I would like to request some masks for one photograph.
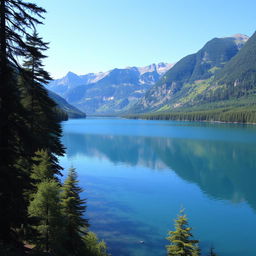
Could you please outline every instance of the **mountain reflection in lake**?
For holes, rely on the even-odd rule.
[[[123,120],[95,119],[78,121],[73,119],[63,124],[64,131],[63,142],[67,149],[67,155],[60,161],[66,168],[72,164],[78,169],[81,185],[85,188],[88,201],[88,213],[93,229],[107,242],[113,255],[165,255],[165,236],[181,206],[186,207],[196,238],[201,239],[203,249],[213,244],[221,255],[225,256],[255,255],[256,251],[253,247],[253,240],[248,239],[250,233],[256,225],[256,149],[255,127],[249,126],[176,122]],[[235,244],[240,239],[247,239],[247,244],[243,249],[241,243]],[[146,241],[144,245],[138,244],[140,240]]]

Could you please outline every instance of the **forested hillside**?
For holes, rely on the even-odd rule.
[[[189,55],[177,62],[173,68],[165,74],[159,82],[149,90],[146,94],[135,106],[130,109],[130,112],[139,112],[162,111],[173,110],[178,108],[197,104],[202,94],[210,87],[210,83],[215,73],[222,68],[223,68],[226,63],[236,55],[247,40],[248,37],[241,35],[236,35],[232,37],[222,38],[215,38],[210,41],[200,50],[197,53]]]
[[[43,61],[46,57],[45,52],[49,47],[39,35],[36,29],[38,25],[42,24],[46,10],[36,4],[25,1],[3,0],[0,4],[0,112],[1,119],[0,126],[0,255],[6,256],[27,255],[106,255],[106,247],[103,242],[99,242],[95,234],[89,232],[88,221],[84,216],[86,208],[85,200],[80,197],[81,189],[78,184],[78,180],[74,168],[70,169],[67,179],[63,184],[60,180],[62,168],[59,164],[58,157],[63,156],[65,152],[61,142],[62,130],[59,121],[68,117],[49,96],[43,85],[52,79],[44,68]]]
[[[139,116],[142,118],[158,119],[193,120],[216,121],[243,122],[256,122],[256,109],[255,105],[256,101],[256,53],[255,51],[256,37],[255,33],[247,42],[247,37],[239,35],[230,38],[214,39],[206,44],[197,54],[187,56],[180,61],[140,100],[130,112],[137,113],[148,113]]]
[[[256,32],[252,36],[238,54],[231,60],[227,63],[223,69],[216,73],[213,83],[220,85],[225,85],[228,91],[230,90],[231,95],[239,97],[245,95],[251,94],[255,94],[256,82]]]

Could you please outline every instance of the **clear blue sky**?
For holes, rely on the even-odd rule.
[[[256,29],[256,0],[250,0],[132,0],[45,0],[36,2],[47,10],[45,25],[38,28],[45,41],[50,42],[50,49],[47,53],[49,57],[45,63],[47,69],[54,78],[62,77],[69,71],[81,74],[92,72],[106,71],[115,67],[122,68],[129,66],[142,66],[160,62],[176,62],[183,57],[198,50],[209,40],[215,37],[223,37],[238,33],[252,35]]]

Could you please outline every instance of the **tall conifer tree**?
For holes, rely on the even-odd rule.
[[[61,212],[60,207],[60,186],[56,181],[52,180],[47,180],[38,184],[38,189],[34,196],[34,197],[30,204],[29,208],[29,212],[30,216],[38,219],[38,224],[34,227],[37,231],[39,235],[35,237],[33,242],[36,244],[37,248],[43,251],[50,252],[56,255],[60,255],[61,247],[62,226],[63,224]]]
[[[76,172],[74,168],[69,168],[68,176],[63,186],[62,199],[62,212],[64,216],[65,220],[65,226],[66,241],[64,245],[67,251],[72,255],[80,255],[80,251],[84,246],[84,242],[82,236],[87,233],[87,229],[89,225],[87,219],[85,219],[84,215],[86,208],[85,204],[85,200],[80,198],[80,194],[82,191],[78,184],[77,176]]]
[[[45,149],[49,151],[54,168],[52,173],[58,173],[61,168],[58,164],[56,155],[62,155],[64,151],[60,141],[61,130],[53,110],[55,105],[49,98],[46,92],[41,85],[36,87],[32,81],[38,84],[48,79],[48,75],[42,68],[40,60],[45,57],[41,52],[47,48],[47,44],[43,43],[41,39],[34,33],[36,25],[42,24],[43,16],[45,10],[35,4],[21,0],[0,0],[0,116],[1,120],[0,125],[0,231],[0,243],[17,242],[17,237],[14,232],[27,220],[27,197],[24,196],[24,191],[30,188],[29,172],[27,167],[32,165],[30,158],[34,152],[41,148]],[[18,76],[22,76],[24,81],[24,86],[37,88],[37,103],[41,102],[41,110],[42,115],[38,115],[34,119],[39,127],[32,136],[31,129],[28,129],[28,120],[31,120],[31,113],[20,104],[21,100],[20,89],[17,79]],[[24,56],[33,56],[34,60],[33,66],[33,70],[25,71],[20,65],[18,59],[26,57]],[[28,72],[33,73],[33,79],[28,79]],[[34,45],[30,42],[36,42]]]
[[[56,155],[63,155],[64,149],[60,141],[62,131],[59,123],[59,119],[56,112],[57,106],[55,102],[49,97],[47,92],[43,85],[48,83],[51,78],[48,72],[44,70],[44,65],[42,64],[42,60],[47,57],[42,52],[48,49],[48,44],[43,42],[43,41],[35,30],[32,36],[28,37],[26,42],[29,47],[23,66],[25,70],[23,73],[24,75],[22,81],[22,102],[28,113],[27,121],[30,132],[31,138],[34,142],[27,150],[30,154],[34,154],[35,150],[42,149],[47,150],[53,166],[52,171],[58,175],[61,168],[58,163]],[[38,136],[38,134],[44,134],[44,136]]]
[[[25,86],[24,86],[27,90],[24,92],[29,95],[28,109],[30,110],[30,124],[32,132],[34,132],[34,125],[36,113],[36,99],[35,101],[36,94],[40,93],[40,89],[39,92],[37,89],[39,86],[42,92],[42,84],[45,84],[52,79],[51,78],[48,72],[43,69],[42,59],[48,57],[42,53],[48,49],[47,43],[42,42],[44,41],[39,36],[35,29],[33,35],[27,37],[26,43],[29,48],[28,48],[27,52],[23,66],[26,72],[25,82]]]
[[[29,187],[30,181],[27,174],[22,171],[23,169],[17,159],[26,154],[24,149],[26,142],[26,134],[24,122],[22,115],[23,111],[20,103],[20,97],[17,88],[17,71],[21,70],[16,57],[23,56],[28,48],[24,40],[24,35],[29,35],[28,30],[36,25],[41,23],[40,19],[45,10],[32,3],[26,3],[21,0],[1,0],[0,3],[0,116],[1,120],[0,125],[0,227],[0,241],[6,243],[17,240],[15,234],[14,230],[19,227],[26,217],[26,203],[23,196],[24,189]]]
[[[34,181],[35,179],[35,183],[38,183],[49,180],[55,180],[56,178],[52,170],[52,166],[48,152],[45,150],[38,150],[33,158],[34,163],[32,167],[31,177]]]

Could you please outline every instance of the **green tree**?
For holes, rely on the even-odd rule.
[[[55,180],[51,180],[41,182],[38,186],[38,189],[31,202],[29,208],[29,214],[30,216],[38,219],[38,224],[34,228],[38,231],[38,235],[33,241],[36,245],[36,247],[44,251],[53,253],[54,255],[58,255],[62,249],[61,248],[61,236],[62,232],[63,220],[61,213],[60,204],[60,186]]]
[[[35,156],[33,158],[34,163],[32,167],[32,169],[31,178],[35,180],[38,183],[42,182],[46,180],[51,180],[55,179],[55,178],[52,171],[52,165],[50,161],[50,157],[47,151],[45,150],[39,150],[35,152]]]
[[[24,190],[28,188],[30,183],[29,175],[23,171],[24,169],[17,160],[22,156],[26,156],[25,146],[28,142],[27,137],[28,133],[25,129],[24,121],[23,117],[25,112],[20,104],[20,96],[17,87],[17,71],[21,70],[16,57],[22,57],[28,49],[27,45],[24,41],[24,36],[29,34],[29,29],[41,23],[41,19],[45,10],[32,3],[26,3],[21,0],[1,0],[0,3],[0,94],[0,115],[1,119],[0,126],[0,214],[0,243],[2,240],[4,244],[11,242],[17,242],[17,238],[14,231],[18,229],[25,220],[27,215],[26,210],[27,204],[23,194]]]
[[[103,241],[99,241],[95,233],[91,232],[88,232],[84,237],[84,241],[86,249],[88,255],[93,256],[108,256],[107,252],[107,248],[105,242]]]
[[[42,60],[46,57],[43,53],[48,47],[38,35],[35,31],[36,26],[42,23],[45,10],[33,3],[21,0],[0,0],[0,7],[0,115],[1,119],[0,126],[0,227],[0,244],[4,251],[9,251],[10,248],[14,248],[20,241],[20,247],[22,248],[25,237],[20,235],[29,225],[28,211],[29,195],[35,187],[33,183],[38,183],[43,176],[52,177],[60,173],[61,167],[59,166],[57,157],[64,154],[64,149],[60,141],[61,133],[61,128],[59,122],[59,118],[56,114],[56,105],[48,96],[47,91],[43,88],[42,83],[47,83],[50,78],[48,73],[43,69]],[[31,157],[37,149],[42,149],[46,152],[47,151],[50,158],[51,164],[47,174],[42,172],[35,172],[31,175],[31,171],[36,165],[32,166],[35,160]],[[20,64],[21,60],[25,60],[23,68]]]
[[[64,183],[61,198],[62,213],[65,219],[65,226],[64,224],[66,240],[64,244],[65,250],[71,254],[69,255],[80,255],[80,251],[84,244],[82,236],[87,233],[88,225],[89,227],[88,220],[84,216],[86,208],[85,203],[85,199],[80,199],[80,194],[82,190],[79,186],[76,172],[74,168],[70,168],[68,172],[68,176]]]
[[[175,221],[175,231],[169,231],[167,239],[170,243],[171,244],[166,246],[168,256],[199,256],[200,254],[200,250],[198,246],[199,241],[191,239],[193,236],[191,232],[192,228],[188,226],[188,222],[187,217],[184,213],[184,209],[182,209],[179,216],[178,217]]]
[[[60,118],[59,117],[60,113],[55,102],[49,97],[47,91],[42,84],[47,84],[51,79],[49,72],[45,71],[42,62],[47,56],[42,53],[48,49],[48,44],[43,42],[42,38],[40,38],[38,34],[34,29],[33,35],[28,37],[26,43],[29,47],[26,53],[25,60],[23,64],[24,70],[22,73],[20,84],[20,89],[22,92],[22,103],[27,111],[27,128],[30,132],[31,139],[35,142],[27,148],[27,152],[33,153],[40,148],[48,151],[53,166],[52,170],[55,174],[59,174],[59,172],[62,168],[58,165],[58,161],[55,155],[63,155],[64,149],[60,141],[62,131],[59,122]],[[38,136],[38,134],[44,134],[44,136]]]
[[[30,110],[30,124],[32,132],[34,132],[34,126],[35,118],[37,113],[36,111],[37,103],[35,99],[36,95],[42,91],[42,84],[47,84],[51,79],[49,73],[43,69],[42,59],[48,57],[42,53],[48,49],[48,44],[43,42],[42,38],[39,37],[38,33],[34,29],[33,36],[27,36],[26,44],[29,48],[26,52],[25,60],[23,64],[25,71],[23,74],[25,74],[24,78],[25,80],[26,86],[24,86],[25,92],[27,95],[25,103],[27,104],[26,108]],[[39,86],[40,90],[36,90]]]

